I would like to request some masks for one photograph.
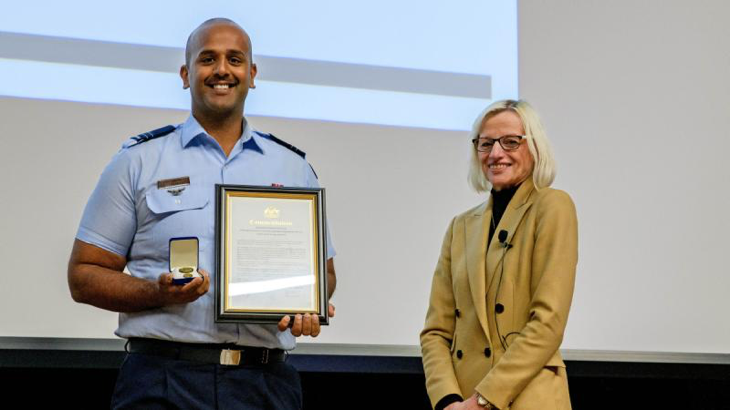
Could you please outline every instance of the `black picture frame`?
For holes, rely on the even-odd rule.
[[[317,314],[321,325],[329,325],[328,307],[329,301],[327,290],[327,236],[324,188],[275,187],[223,184],[216,184],[216,256],[215,323],[249,323],[270,324],[277,323],[286,315],[292,316],[298,313]],[[248,218],[249,224],[258,223],[263,225],[254,225],[251,229],[262,229],[262,234],[266,234],[266,229],[277,229],[278,234],[285,236],[287,228],[280,225],[266,226],[275,223],[274,217],[278,218],[279,212],[273,204],[263,212],[270,212],[264,216],[272,220],[256,220],[256,215],[232,215],[233,201],[245,201],[253,198],[259,202],[263,199],[272,203],[284,204],[288,201],[308,201],[311,205],[311,218],[306,222],[312,234],[310,256],[314,277],[312,309],[299,309],[286,306],[278,306],[274,308],[258,309],[254,306],[246,306],[244,302],[233,303],[231,293],[233,270],[233,258],[231,226],[234,218]],[[280,221],[279,224],[289,223]]]

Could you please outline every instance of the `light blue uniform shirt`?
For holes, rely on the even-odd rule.
[[[211,287],[207,293],[192,303],[171,306],[134,313],[120,313],[117,335],[124,338],[141,337],[197,343],[226,343],[292,350],[295,346],[295,339],[289,331],[279,332],[276,325],[223,324],[214,322],[215,274],[215,184],[233,184],[267,186],[278,184],[288,187],[318,187],[317,178],[306,160],[293,151],[252,131],[245,120],[241,137],[227,158],[215,139],[210,137],[192,115],[170,134],[135,145],[128,142],[105,169],[85,209],[77,235],[79,240],[126,257],[128,269],[133,276],[156,281],[161,273],[169,272],[169,239],[179,237],[197,237],[199,241],[199,267],[211,273]],[[175,196],[164,188],[159,190],[156,182],[188,176],[191,184]],[[328,239],[328,259],[336,254]]]

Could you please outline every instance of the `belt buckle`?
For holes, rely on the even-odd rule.
[[[225,365],[236,366],[240,364],[241,354],[241,350],[222,349],[220,357],[220,364]]]

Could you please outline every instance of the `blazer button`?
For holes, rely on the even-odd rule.
[[[457,318],[460,317],[460,311],[459,309],[455,309],[455,315]]]
[[[463,354],[461,350],[457,350],[457,351],[456,355],[458,359],[461,359],[463,356]]]
[[[491,355],[491,349],[488,347],[484,349],[484,353],[487,358],[489,358]]]
[[[504,310],[504,305],[500,304],[502,303],[497,303],[495,307],[495,312],[499,314],[503,312]]]

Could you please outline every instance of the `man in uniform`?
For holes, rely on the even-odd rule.
[[[269,186],[318,187],[316,177],[301,151],[269,135],[252,130],[244,116],[244,102],[257,74],[249,37],[241,27],[227,19],[209,19],[192,32],[186,44],[186,61],[179,71],[185,89],[190,88],[193,112],[185,123],[145,133],[128,141],[105,169],[87,205],[75,241],[68,268],[69,286],[74,300],[121,313],[116,335],[128,339],[128,354],[119,372],[112,408],[219,408],[292,409],[301,408],[301,387],[297,371],[285,362],[285,351],[295,348],[295,336],[317,336],[321,329],[316,315],[285,316],[277,325],[225,324],[214,323],[214,292],[210,291],[210,271],[215,264],[215,183]],[[168,240],[177,237],[197,237],[199,241],[199,268],[202,276],[182,286],[173,284],[168,265]],[[332,245],[327,243],[328,292],[331,297],[336,284]],[[220,364],[222,350],[241,350],[240,364]],[[122,272],[126,265],[131,275]]]

